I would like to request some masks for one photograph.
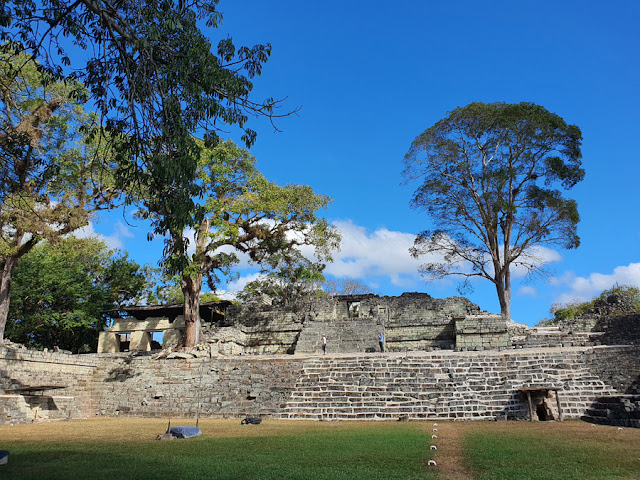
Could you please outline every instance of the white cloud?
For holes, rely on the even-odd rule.
[[[71,234],[77,238],[83,238],[96,237],[103,241],[110,249],[124,249],[124,238],[134,238],[134,234],[122,222],[118,222],[114,227],[112,235],[106,235],[95,232],[94,225],[91,221],[88,225],[77,230]]]
[[[371,276],[388,276],[394,285],[407,286],[415,283],[419,278],[418,267],[425,259],[415,259],[411,257],[408,250],[413,244],[416,235],[381,228],[372,232],[363,227],[354,224],[350,221],[340,221],[334,223],[342,233],[341,251],[334,254],[334,262],[327,266],[326,273],[338,277],[344,277],[366,279]]]
[[[188,242],[187,247],[187,255],[191,256],[195,253],[196,249],[195,236],[195,230],[192,228],[188,228],[183,232],[183,236],[186,240]]]
[[[230,300],[236,298],[237,293],[241,291],[248,283],[257,279],[263,276],[258,272],[254,272],[241,277],[235,280],[228,282],[225,289],[218,289],[216,293],[220,298]]]
[[[537,295],[537,291],[534,287],[528,286],[521,286],[516,293],[517,298],[518,297],[522,297],[527,296],[536,297]]]
[[[420,280],[418,269],[421,264],[431,262],[442,262],[442,257],[435,254],[421,256],[417,260],[409,255],[409,248],[413,246],[415,238],[414,234],[389,230],[385,228],[380,228],[372,232],[349,221],[334,222],[342,233],[343,237],[341,251],[334,255],[335,261],[327,266],[326,273],[338,277],[347,277],[363,279],[373,276],[387,276],[394,285],[402,287],[411,287],[416,285]],[[522,257],[522,263],[533,264],[540,267],[552,262],[559,261],[562,257],[557,251],[541,246],[536,246],[529,249]],[[512,278],[520,278],[526,276],[528,269],[520,263],[512,265]],[[469,265],[459,265],[465,271],[470,271]],[[491,263],[488,262],[487,270],[491,273]]]
[[[566,272],[563,276],[552,279],[552,284],[559,287],[564,286],[569,286],[569,291],[560,295],[556,301],[564,303],[575,299],[584,300],[588,300],[606,289],[610,288],[616,284],[623,285],[630,285],[640,287],[640,263],[632,263],[625,266],[618,266],[610,274],[593,273],[586,277],[581,277],[577,276],[571,272]]]

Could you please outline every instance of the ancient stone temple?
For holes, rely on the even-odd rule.
[[[215,354],[276,354],[311,353],[320,351],[322,335],[327,337],[329,351],[333,353],[362,353],[378,351],[378,334],[384,333],[387,351],[428,351],[436,349],[463,350],[497,350],[510,346],[506,322],[498,315],[481,312],[479,307],[463,297],[436,299],[423,293],[406,293],[399,297],[381,297],[373,294],[342,296],[307,301],[285,306],[277,306],[255,302],[235,306],[227,302],[213,302],[202,306],[203,343],[207,343]],[[123,351],[122,344],[130,351],[151,351],[151,333],[162,332],[164,345],[179,344],[184,330],[184,322],[180,306],[148,307],[123,309],[133,318],[126,319],[118,318],[101,336],[98,353]]]
[[[640,428],[640,316],[632,308],[612,310],[616,298],[578,318],[555,326],[530,328],[507,322],[460,297],[436,299],[424,294],[405,294],[399,297],[349,296],[321,299],[285,307],[264,304],[238,305],[227,303],[204,304],[201,310],[203,342],[190,352],[167,348],[182,335],[180,306],[130,309],[105,332],[101,345],[112,352],[79,355],[34,351],[9,343],[0,349],[0,423],[15,423],[51,419],[118,415],[144,417],[189,416],[234,417],[257,416],[271,418],[332,420],[353,419],[454,419],[458,420],[497,419],[559,420],[563,418],[584,418],[588,421]],[[386,336],[386,353],[379,352],[378,333]],[[328,338],[327,355],[321,353],[320,338]],[[164,341],[163,350],[154,350],[155,344]],[[109,335],[119,335],[110,345]]]

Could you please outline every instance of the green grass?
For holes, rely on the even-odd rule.
[[[204,436],[185,440],[156,441],[155,436],[165,430],[167,424],[163,420],[107,418],[83,421],[59,422],[14,426],[0,426],[0,448],[11,451],[8,465],[0,466],[0,480],[152,479],[171,478],[187,479],[298,480],[347,480],[370,479],[399,480],[460,479],[559,480],[640,479],[640,430],[601,426],[593,427],[583,422],[440,422],[436,450],[430,450],[432,422],[308,422],[266,420],[259,426],[240,426],[239,420],[207,419],[200,422]],[[193,420],[174,420],[173,425],[193,424]],[[437,460],[438,467],[424,466],[429,458]]]
[[[203,437],[165,442],[152,440],[121,443],[101,440],[63,441],[0,441],[2,448],[11,450],[9,465],[0,468],[0,478],[23,479],[144,479],[173,478],[196,479],[349,479],[432,479],[423,463],[428,454],[428,438],[418,425],[381,424],[369,425],[335,424],[331,429],[321,425],[317,431],[306,425],[282,431],[272,433],[263,426],[240,426],[235,422],[235,428],[248,436],[217,436],[203,427]]]
[[[473,426],[464,438],[464,448],[467,464],[476,479],[483,480],[517,479],[522,480],[565,480],[640,479],[640,432],[633,429],[619,430],[615,427],[599,426],[593,427],[583,422],[565,422],[561,424],[547,422],[532,424],[523,423],[520,428],[514,428],[513,424],[482,429]]]

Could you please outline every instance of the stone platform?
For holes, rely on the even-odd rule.
[[[320,420],[426,418],[463,420],[484,419],[527,419],[529,414],[526,400],[519,395],[522,387],[557,388],[565,418],[579,418],[586,415],[597,399],[625,392],[638,377],[640,370],[640,346],[597,346],[469,352],[441,351],[431,352],[336,354],[255,355],[160,359],[148,354],[115,354],[71,355],[34,352],[11,352],[0,348],[0,389],[46,382],[69,385],[64,394],[70,398],[64,406],[67,416],[195,417],[198,409],[202,417],[243,418],[247,416]],[[539,398],[538,403],[552,418],[555,414],[555,398]],[[0,421],[6,423],[8,410],[0,404]],[[12,412],[11,422],[19,421]]]

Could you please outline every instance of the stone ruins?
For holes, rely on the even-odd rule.
[[[98,353],[77,355],[29,350],[8,344],[0,348],[0,423],[29,422],[42,419],[85,418],[90,416],[187,417],[197,415],[215,417],[260,417],[327,420],[356,419],[492,419],[558,420],[564,418],[584,418],[588,421],[640,428],[640,316],[621,298],[609,298],[581,317],[553,327],[532,328],[504,321],[501,316],[481,311],[479,307],[463,297],[436,299],[425,294],[407,293],[399,297],[380,297],[376,295],[339,296],[280,307],[265,302],[236,305],[226,301],[201,305],[202,330],[200,343],[192,352],[178,350],[184,330],[181,306],[125,308],[100,337]],[[378,333],[385,334],[385,353],[380,353]],[[321,336],[328,338],[327,355],[322,355]]]

